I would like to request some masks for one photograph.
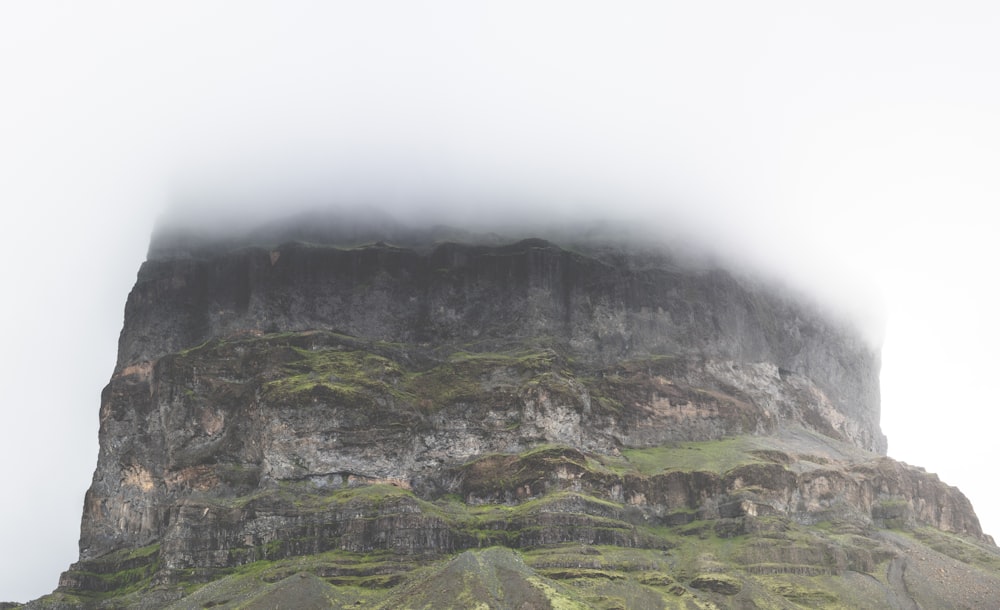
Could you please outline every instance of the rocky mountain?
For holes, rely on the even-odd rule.
[[[57,592],[28,604],[31,608],[270,608],[275,607],[480,608],[1000,608],[1000,551],[982,531],[968,499],[934,475],[888,458],[879,425],[878,352],[851,329],[779,290],[648,242],[569,232],[504,236],[401,227],[391,221],[323,215],[222,235],[160,229],[127,302],[116,368],[100,400],[100,456],[83,511],[79,560],[63,574]]]

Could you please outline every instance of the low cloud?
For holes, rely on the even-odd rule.
[[[378,207],[401,221],[485,226],[606,219],[705,244],[736,266],[774,277],[853,320],[875,342],[881,337],[885,287],[897,336],[917,337],[901,370],[909,372],[938,359],[915,358],[925,326],[970,341],[950,353],[972,353],[995,342],[975,331],[952,333],[953,311],[974,311],[975,292],[927,289],[928,251],[934,269],[974,269],[973,277],[991,277],[992,251],[969,253],[959,245],[997,233],[987,214],[999,198],[1000,85],[995,65],[1000,10],[986,3],[957,3],[946,8],[902,1],[813,4],[782,0],[751,3],[441,2],[283,3],[249,0],[234,6],[182,0],[168,3],[5,3],[0,6],[0,72],[4,77],[0,150],[10,252],[21,254],[12,284],[33,298],[7,317],[20,361],[4,367],[5,383],[17,418],[46,412],[30,388],[20,389],[35,363],[52,357],[34,350],[57,343],[82,379],[107,379],[123,303],[157,213],[202,227],[237,226],[319,205]],[[67,382],[64,395],[43,398],[78,417],[71,429],[87,431],[79,443],[94,450],[93,393]],[[54,587],[54,573],[39,581],[23,576],[28,554],[3,566],[1,588],[23,598]],[[2,428],[18,432],[4,445],[4,462],[16,464],[29,444],[25,429],[46,430],[57,417],[40,417],[31,424],[9,418]],[[74,279],[79,318],[66,317],[64,287],[48,280],[54,268]],[[60,442],[43,471],[60,472],[81,453]],[[33,549],[21,525],[3,531],[5,547]],[[64,523],[77,527],[79,500],[64,497],[52,504],[68,507]],[[923,382],[963,377],[933,369],[914,374]],[[909,424],[916,397],[899,400],[898,411]],[[86,479],[48,484],[51,489],[83,489]],[[934,404],[979,404],[949,398],[953,382]],[[33,509],[26,504],[9,521],[26,524]],[[42,327],[58,338],[43,341],[31,333]]]
[[[259,152],[251,155],[231,154],[224,161],[193,166],[174,175],[169,208],[160,220],[160,226],[182,226],[197,233],[236,233],[309,211],[326,209],[358,215],[383,214],[405,225],[421,227],[443,224],[478,231],[517,235],[555,228],[563,231],[605,222],[642,237],[709,255],[730,269],[776,282],[823,305],[835,316],[850,319],[875,345],[881,341],[883,314],[878,292],[868,283],[871,279],[836,261],[841,252],[826,251],[829,226],[821,228],[822,218],[815,219],[820,232],[799,227],[774,206],[761,205],[755,193],[748,192],[745,201],[730,199],[712,190],[706,175],[703,185],[675,183],[654,172],[642,176],[643,150],[634,151],[634,158],[618,157],[597,168],[568,148],[553,157],[535,158],[529,148],[503,150],[482,141],[482,149],[460,158],[441,149],[439,140],[409,142],[402,140],[382,150],[366,147],[366,154],[329,145],[311,148],[283,143],[281,156]],[[536,143],[553,136],[537,125],[534,135]]]

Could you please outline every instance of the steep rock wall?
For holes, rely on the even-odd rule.
[[[59,581],[66,608],[127,595],[153,609],[175,599],[182,608],[186,588],[256,564],[323,554],[314,573],[332,583],[348,572],[361,574],[366,586],[392,587],[417,563],[471,548],[499,545],[531,552],[596,544],[665,554],[678,547],[693,549],[690,559],[672,558],[647,578],[670,585],[670,595],[756,595],[775,574],[817,577],[900,572],[903,559],[885,528],[923,532],[943,548],[950,535],[972,540],[981,565],[992,565],[995,550],[964,495],[925,472],[884,458],[885,440],[878,427],[878,353],[852,333],[799,302],[718,269],[678,265],[658,250],[564,247],[539,239],[489,245],[427,242],[400,234],[407,248],[378,243],[339,245],[319,231],[307,242],[260,234],[252,243],[155,242],[128,301],[116,369],[102,396],[99,459],[84,505],[79,560]],[[735,540],[724,568],[700,549],[697,540]],[[577,556],[546,566],[557,571],[581,565]],[[906,593],[897,577],[887,588],[890,597]],[[380,554],[379,567],[366,565],[368,553]]]
[[[365,339],[413,344],[464,345],[476,350],[490,350],[544,337],[576,359],[603,365],[651,353],[746,363],[766,363],[807,378],[821,388],[834,408],[857,427],[856,442],[863,447],[884,454],[887,443],[879,428],[878,353],[851,331],[833,324],[806,307],[740,281],[722,270],[696,271],[675,268],[654,257],[626,257],[613,264],[535,239],[500,247],[441,244],[426,254],[383,244],[347,249],[290,243],[270,248],[245,248],[206,258],[153,259],[144,264],[126,307],[126,321],[120,340],[118,370],[221,337],[248,331],[269,333],[323,329]]]

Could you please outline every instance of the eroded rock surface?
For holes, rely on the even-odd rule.
[[[83,510],[80,562],[66,572],[49,604],[156,607],[193,600],[214,606],[327,598],[334,604],[395,607],[400,599],[452,600],[440,588],[464,570],[470,574],[468,596],[502,608],[504,596],[606,607],[674,607],[748,607],[748,600],[772,600],[779,607],[809,607],[872,598],[886,608],[947,598],[947,590],[908,585],[903,570],[923,547],[975,571],[987,604],[1000,592],[1000,558],[963,494],[930,474],[887,458],[878,420],[878,353],[853,333],[794,300],[718,269],[683,267],[663,252],[573,245],[572,249],[539,238],[491,244],[436,242],[419,232],[397,235],[401,244],[351,242],[342,233],[284,229],[259,232],[252,241],[221,244],[158,238],[129,298],[116,371],[102,396],[99,462]],[[441,577],[412,571],[427,562],[441,562]],[[496,546],[517,550],[474,555],[462,551]]]

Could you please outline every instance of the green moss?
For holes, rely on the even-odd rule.
[[[277,591],[283,581],[298,574],[320,575],[331,586],[329,603],[336,607],[372,607],[385,597],[390,588],[400,584],[405,575],[414,569],[414,564],[390,553],[355,553],[344,551],[330,551],[325,553],[274,560],[260,560],[220,573],[209,586],[184,580],[194,578],[194,574],[176,575],[182,579],[181,588],[187,596],[167,608],[212,607],[216,606],[241,607]],[[294,596],[287,599],[289,607],[293,607]]]
[[[381,501],[389,497],[414,497],[410,491],[388,484],[375,484],[371,485],[362,485],[354,487],[350,487],[338,490],[329,495],[328,499],[343,503],[360,500],[366,502],[376,502]]]
[[[946,532],[927,526],[922,526],[901,533],[941,553],[962,562],[993,573],[1000,573],[1000,556],[994,548],[987,547],[979,542],[959,535]]]
[[[734,468],[749,464],[768,463],[753,454],[757,444],[745,437],[736,437],[710,441],[677,443],[673,445],[639,449],[628,449],[621,451],[625,458],[643,474],[650,475],[672,470],[685,471],[704,471],[723,474]]]
[[[74,578],[88,582],[91,591],[83,595],[89,599],[100,600],[121,597],[148,587],[153,576],[159,568],[159,559],[160,543],[155,543],[140,548],[119,550],[96,559],[81,563],[79,568],[70,570],[67,573]]]
[[[720,533],[719,521],[698,521],[696,509],[680,506],[672,514],[686,517],[684,525],[663,525],[682,521],[596,496],[589,489],[609,489],[617,477],[644,477],[671,471],[725,473],[742,466],[782,468],[783,453],[766,451],[751,437],[739,437],[707,442],[683,442],[664,447],[624,450],[620,456],[590,455],[566,446],[542,445],[516,455],[487,455],[465,464],[456,479],[472,488],[462,490],[469,497],[515,498],[514,489],[529,483],[533,497],[520,503],[469,505],[457,493],[429,502],[390,484],[322,489],[308,481],[288,481],[230,499],[192,493],[189,503],[306,515],[306,520],[324,524],[324,511],[343,511],[362,521],[395,514],[422,515],[436,528],[447,530],[462,544],[515,546],[554,605],[579,603],[557,591],[565,582],[592,608],[705,607],[719,594],[694,588],[693,583],[709,586],[723,575],[754,590],[743,592],[760,608],[835,607],[837,570],[866,572],[884,584],[887,564],[879,544],[838,523],[825,522],[809,530],[779,517],[723,521],[733,528]],[[409,358],[401,346],[366,342],[333,333],[290,333],[210,342],[181,352],[185,367],[209,358],[240,367],[241,352],[260,359],[251,364],[270,399],[305,405],[319,402],[341,406],[391,406],[399,413],[429,412],[455,402],[487,407],[510,404],[511,396],[534,399],[544,392],[555,400],[577,401],[586,387],[595,411],[622,411],[626,402],[653,387],[648,383],[631,395],[621,389],[651,376],[672,374],[679,363],[670,357],[637,360],[597,373],[540,346],[499,351],[419,352]],[[263,587],[302,570],[320,576],[369,608],[389,597],[386,590],[440,568],[447,558],[338,551],[294,558],[287,555],[305,547],[303,539],[281,539],[229,551],[229,563],[243,565],[215,572],[234,582]],[[121,565],[80,573],[104,581],[110,589],[100,599],[127,595],[151,587],[150,575],[155,571],[158,547],[152,545],[108,557]],[[930,529],[904,533],[943,553],[993,572],[1000,570],[1000,558],[965,540]],[[527,549],[528,541],[572,538],[576,532],[604,534],[599,540],[625,539],[636,548],[570,543]],[[257,471],[218,464],[219,476],[228,483],[251,486]],[[188,593],[201,589],[205,571],[171,572]],[[560,467],[575,477],[572,484],[551,476]],[[563,528],[564,538],[538,536],[551,528]],[[881,505],[888,512],[903,506],[891,499]],[[515,429],[520,423],[512,418],[506,425]]]
[[[473,399],[484,394],[482,387],[481,370],[478,365],[443,363],[425,371],[412,373],[405,379],[405,387],[415,399],[415,404],[421,412],[434,412],[443,406]]]
[[[217,347],[222,342],[216,338],[211,340],[208,340],[196,346],[190,347],[179,351],[177,354],[182,357],[187,357],[209,349]]]
[[[684,362],[675,356],[661,355],[651,355],[644,357],[618,363],[611,368],[580,376],[579,380],[584,384],[591,398],[591,406],[600,412],[619,413],[625,409],[621,398],[632,395],[636,389],[646,385],[650,378],[661,376],[674,378],[679,372],[678,368]]]
[[[712,572],[714,573],[700,574],[691,580],[690,586],[698,589],[729,596],[738,593],[742,588],[742,583],[740,579],[724,573]]]
[[[554,610],[584,610],[588,607],[582,603],[567,596],[539,578],[528,577],[528,581],[543,592]]]
[[[533,572],[527,576],[552,588],[552,600],[595,608],[674,607],[682,599],[691,603],[675,607],[696,607],[731,596],[742,588],[762,608],[812,607],[821,608],[851,607],[836,579],[834,566],[819,553],[821,564],[762,563],[748,564],[750,549],[765,559],[770,548],[789,549],[804,556],[831,541],[851,546],[852,534],[843,534],[831,523],[815,529],[788,523],[778,539],[752,533],[725,539],[715,534],[714,521],[698,521],[683,526],[659,527],[662,539],[671,541],[665,548],[636,548],[568,543],[516,552]],[[583,527],[596,531],[629,528],[650,532],[655,528],[634,525],[592,513],[623,510],[621,504],[566,490],[516,505],[467,506],[456,496],[444,497],[433,503],[416,498],[408,491],[384,484],[336,490],[322,497],[327,506],[343,502],[392,510],[391,502],[406,499],[411,511],[414,507],[424,514],[441,518],[452,531],[468,533],[485,548],[496,544],[520,546],[520,537],[535,532],[540,526],[524,524],[550,509],[566,510],[566,502],[579,502],[587,522],[566,527]],[[365,553],[334,551],[309,556],[276,558],[285,551],[282,541],[272,541],[255,555],[268,557],[230,570],[225,591],[266,587],[298,572],[318,574],[348,600],[361,600],[365,608],[399,596],[401,589],[446,565],[447,558],[416,559],[387,552]],[[190,599],[222,599],[223,586],[215,584]],[[122,552],[121,558],[155,556],[156,548],[146,548]],[[529,457],[545,456],[562,449],[548,446],[525,454]],[[308,487],[295,483],[282,492],[294,498]],[[941,543],[966,544],[963,540],[940,539],[931,532],[922,535]],[[182,582],[193,594],[201,586]],[[572,595],[562,593],[561,584],[569,585]],[[466,601],[482,601],[473,595]]]
[[[557,359],[556,354],[550,350],[515,350],[508,352],[479,352],[457,351],[450,354],[443,360],[426,369],[410,373],[405,380],[406,392],[415,399],[418,407],[424,411],[433,411],[450,404],[473,401],[488,404],[492,402],[491,393],[494,388],[504,388],[504,393],[496,399],[506,401],[510,391],[536,387],[542,387],[560,393],[567,393],[568,383],[550,372]]]
[[[448,357],[448,361],[454,363],[462,363],[473,362],[510,367],[525,371],[539,371],[548,370],[557,359],[556,353],[552,350],[523,349],[505,352],[472,352],[461,350],[455,351]]]
[[[403,397],[396,386],[404,373],[400,366],[388,358],[362,350],[352,350],[327,347],[315,350],[298,347],[293,347],[298,359],[284,366],[284,376],[265,385],[265,392],[272,396],[295,396],[307,392],[332,400],[352,404],[362,401],[370,400],[372,395]]]
[[[383,343],[365,344],[355,339],[324,333],[311,344],[291,344],[290,361],[281,366],[280,375],[264,384],[265,393],[272,399],[300,402],[312,398],[344,405],[369,405],[392,402],[425,412],[433,411],[443,406],[465,401],[490,402],[491,386],[503,386],[507,390],[541,386],[555,393],[572,393],[571,383],[551,371],[558,359],[554,351],[542,349],[520,349],[503,352],[454,351],[435,361],[418,365],[405,355],[401,347]],[[268,335],[266,341],[276,341],[276,336]]]
[[[158,542],[146,546],[133,549],[124,549],[105,556],[101,559],[116,561],[125,561],[143,558],[148,558],[155,555],[159,552],[161,546]]]

